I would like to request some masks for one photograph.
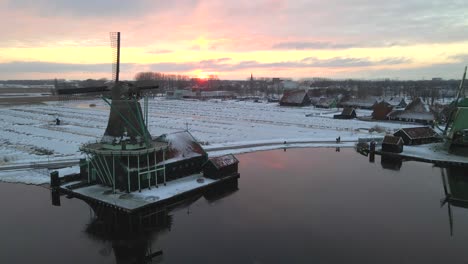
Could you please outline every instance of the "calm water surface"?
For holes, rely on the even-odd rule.
[[[399,171],[383,169],[377,156],[375,164],[348,148],[337,153],[334,149],[297,149],[285,151],[279,150],[237,155],[240,160],[238,190],[222,198],[202,197],[165,214],[162,224],[135,237],[122,237],[104,234],[96,223],[95,215],[87,204],[77,199],[68,199],[62,196],[60,207],[51,206],[51,193],[43,187],[0,183],[0,263],[137,263],[138,256],[161,250],[164,254],[148,263],[446,263],[468,263],[468,210],[463,202],[447,202],[441,208],[441,203],[446,197],[440,168],[425,163],[405,162]],[[446,179],[448,192],[454,191],[452,198],[459,198],[468,192],[468,179],[449,173]]]

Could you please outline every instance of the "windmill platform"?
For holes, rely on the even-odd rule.
[[[80,181],[75,181],[69,182],[60,186],[60,192],[70,197],[77,198],[91,204],[96,204],[128,213],[134,213],[149,208],[163,206],[174,203],[185,198],[189,197],[210,189],[215,188],[219,185],[227,184],[236,181],[240,177],[239,173],[234,173],[218,179],[213,179],[205,177],[201,174],[195,174],[172,181],[168,182],[165,186],[155,187],[145,189],[140,192],[133,192],[129,193],[120,191],[113,192],[111,187],[103,185],[88,185],[82,186]]]

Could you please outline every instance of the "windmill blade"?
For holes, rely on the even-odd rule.
[[[457,95],[457,103],[458,101],[459,100],[461,96],[465,97],[464,80],[465,81],[467,69],[467,66],[465,66],[465,68],[463,76],[461,81],[459,87]]]
[[[87,87],[67,88],[58,88],[55,90],[58,95],[63,95],[82,94],[97,93],[108,92],[109,90],[108,86],[89,86],[91,87]]]
[[[137,86],[137,89],[142,90],[148,90],[155,89],[159,89],[159,85],[148,85],[144,86]]]

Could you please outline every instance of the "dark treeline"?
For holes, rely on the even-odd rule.
[[[201,88],[207,90],[214,90],[220,88],[220,83],[219,78],[215,75],[210,75],[205,79],[192,78],[186,75],[175,74],[171,74],[156,72],[140,72],[135,75],[135,81],[138,86],[153,86],[158,85],[161,91],[180,89],[195,88],[193,87]]]

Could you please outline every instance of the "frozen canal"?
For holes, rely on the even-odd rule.
[[[466,246],[468,239],[468,212],[463,203],[440,204],[445,197],[441,169],[425,163],[405,162],[400,170],[383,169],[378,156],[374,164],[351,149],[305,149],[276,150],[237,155],[240,160],[238,190],[220,199],[202,197],[169,213],[157,228],[146,232],[137,238],[120,236],[115,231],[112,236],[106,235],[104,224],[95,221],[88,205],[79,200],[62,198],[60,207],[50,206],[50,194],[47,189],[36,186],[6,183],[0,183],[0,206],[2,213],[0,220],[0,263],[134,263],[150,249],[154,252],[163,251],[162,263],[467,263]],[[466,178],[447,175],[446,181],[454,193],[453,198],[467,197],[468,187]]]

